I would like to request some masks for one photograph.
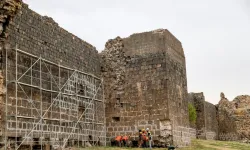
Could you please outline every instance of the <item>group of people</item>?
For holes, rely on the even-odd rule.
[[[149,130],[149,129],[148,127],[145,131],[145,129],[139,130],[139,134],[138,147],[142,148],[146,148],[147,147],[152,148],[152,138],[151,134]],[[120,147],[123,146],[128,147],[126,146],[131,146],[132,142],[131,144],[130,136],[126,136],[120,135],[115,137],[115,141],[116,145]]]
[[[144,148],[148,147],[151,148],[152,148],[152,138],[151,134],[149,130],[149,129],[148,127],[145,131],[145,129],[139,130],[139,139],[138,146]]]
[[[115,140],[116,144],[118,147],[125,146],[125,147],[130,146],[130,142],[129,144],[130,140],[129,141],[130,137],[131,136],[125,136],[127,135],[123,136],[116,136]]]

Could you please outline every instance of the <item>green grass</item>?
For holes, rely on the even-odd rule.
[[[193,149],[202,150],[250,150],[250,144],[246,144],[237,142],[225,141],[221,141],[205,140],[193,140],[192,143],[193,144],[189,147],[181,149],[182,150],[189,150]]]
[[[250,144],[246,144],[237,142],[220,141],[204,140],[193,140],[191,146],[183,148],[179,148],[176,150],[250,150]],[[128,148],[110,147],[93,147],[89,148],[76,148],[72,150],[149,150],[148,148],[142,149],[144,148]],[[152,148],[155,150],[167,150],[167,148]]]
[[[246,150],[250,150],[250,144],[245,144],[237,142],[227,142],[217,141],[213,141],[215,142],[211,143],[211,145],[222,147],[230,148],[233,149]]]
[[[191,146],[183,148],[179,148],[179,150],[216,150],[216,148],[208,147],[207,145],[203,144],[203,140],[192,140],[192,142]]]

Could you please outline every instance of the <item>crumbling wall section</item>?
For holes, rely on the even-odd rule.
[[[238,136],[233,137],[236,139],[240,139],[239,138],[237,132],[236,125],[234,120],[235,119],[229,116],[233,113],[232,112],[233,106],[225,96],[224,93],[221,93],[221,99],[218,105],[218,112],[219,130],[219,136],[220,140],[230,140],[231,138],[230,134],[231,135],[236,135]]]
[[[22,2],[22,0],[1,0],[0,3],[0,39],[2,43],[8,37],[8,33],[7,30],[11,21],[21,8]]]
[[[106,48],[102,54],[103,64],[102,68],[104,80],[106,104],[107,129],[109,137],[112,137],[123,134],[130,135],[135,138],[138,131],[140,129],[150,128],[153,136],[162,134],[164,136],[169,133],[163,133],[169,126],[164,123],[168,120],[167,101],[164,101],[167,96],[163,89],[166,85],[164,85],[164,80],[157,79],[153,76],[158,76],[163,75],[162,65],[165,63],[165,55],[153,54],[142,56],[127,56],[122,52],[126,51],[126,48],[122,48],[122,50],[116,49],[115,44],[110,48]],[[114,47],[117,51],[112,52]],[[111,54],[112,53],[111,57],[105,57]],[[160,126],[160,122],[162,122],[162,126]],[[117,42],[117,39],[113,40]],[[110,49],[110,52],[106,51]],[[122,70],[125,69],[125,72]],[[110,42],[110,40],[106,45]],[[171,132],[170,128],[169,132]]]
[[[187,85],[186,76],[185,57],[180,42],[170,35],[167,30],[160,29],[158,30],[142,33],[133,34],[127,38],[110,40],[107,42],[105,50],[101,54],[103,60],[102,67],[102,73],[104,77],[105,84],[107,128],[107,135],[110,139],[116,136],[125,134],[137,138],[139,129],[148,128],[150,129],[154,140],[165,143],[173,143],[180,145],[186,145],[187,142],[179,139],[176,131],[189,127],[187,108]],[[122,84],[117,84],[118,74],[122,76]],[[179,136],[190,138],[190,134],[184,134]],[[125,67],[125,72],[121,74],[121,72]],[[123,45],[125,46],[120,48],[117,45]],[[124,44],[118,44],[120,40]],[[112,85],[119,85],[117,87]],[[175,135],[177,138],[173,139]],[[174,54],[179,54],[175,56]]]
[[[100,54],[102,59],[102,68],[101,66],[102,76],[107,80],[104,80],[104,85],[106,89],[106,98],[109,99],[109,103],[111,103],[115,104],[115,107],[122,107],[122,104],[120,100],[121,96],[124,95],[125,75],[125,69],[127,62],[129,58],[125,56],[123,40],[119,37],[118,37],[113,40],[109,40],[106,44],[105,46],[105,50]]]
[[[250,114],[250,96],[246,95],[237,96],[233,101],[229,101],[225,96],[224,93],[221,93],[221,99],[218,105],[218,111],[219,131],[219,136],[220,140],[237,140],[250,139],[250,118],[249,120]]]
[[[9,32],[8,34],[8,29],[12,20],[19,11],[21,9],[22,1],[20,0],[1,0],[0,3],[0,65],[1,63],[0,68],[0,137],[2,136],[5,128],[5,124],[4,119],[5,121],[4,109],[5,111],[4,104],[4,98],[6,90],[4,84],[5,86],[5,81],[4,76],[5,72],[3,72],[3,65],[4,57],[3,59],[4,54],[5,44],[4,44],[8,38]],[[1,139],[0,139],[1,142],[3,140]]]

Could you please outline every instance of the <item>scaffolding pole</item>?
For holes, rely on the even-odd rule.
[[[81,118],[82,118],[85,113],[86,109],[80,116],[80,117],[77,121],[74,127],[67,138],[64,143],[62,147],[63,150],[65,147],[65,145],[67,141],[66,140],[68,140],[72,134],[75,130],[75,128],[79,122]],[[101,82],[97,90],[97,92],[96,92],[91,100],[91,102],[92,102],[96,95],[98,91],[101,86],[102,82]],[[89,107],[91,103],[88,105],[86,106]],[[95,125],[93,124],[92,124],[93,126]]]
[[[17,72],[18,72],[17,67],[17,58],[18,60],[17,51],[17,47],[16,45],[15,52],[15,58],[16,56],[15,61],[16,70],[14,71],[16,71],[15,76],[16,81],[15,82],[15,95],[16,105],[15,110],[16,116],[15,114],[16,123],[15,128],[16,126],[16,130],[15,143],[15,149],[17,146],[17,127],[19,124],[17,122],[17,114],[18,116],[17,109],[17,104],[18,106],[17,99],[17,75],[18,77]]]
[[[66,142],[72,140],[76,146],[80,147],[80,143],[88,141],[88,136],[91,135],[94,143],[100,140],[106,146],[106,137],[105,106],[103,89],[103,80],[93,75],[58,64],[37,56],[28,53],[17,48],[17,45],[14,51],[6,51],[6,61],[5,70],[6,80],[5,119],[6,123],[5,134],[5,149],[14,144],[15,149],[17,150],[23,145],[29,144],[31,147],[33,144],[33,139],[38,138],[42,150],[45,143],[48,142],[55,147],[66,147]],[[14,52],[15,59],[8,58],[8,53],[10,53]],[[15,100],[15,112],[14,116],[12,115],[13,109],[12,110],[13,100]],[[14,132],[15,138],[13,142],[12,142],[10,137]],[[28,61],[30,65],[26,65],[23,61]],[[8,108],[12,109],[9,116]],[[14,86],[14,92],[8,92],[8,90],[13,90]],[[10,77],[15,74],[14,78]],[[59,70],[56,74],[55,70]],[[26,112],[22,110],[26,108]]]

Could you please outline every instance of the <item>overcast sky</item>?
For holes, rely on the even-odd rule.
[[[134,33],[148,31],[160,28],[166,28],[176,36],[182,43],[186,55],[188,87],[188,92],[204,92],[206,100],[213,103],[218,103],[220,96],[220,92],[224,92],[227,98],[231,100],[237,96],[243,94],[250,94],[250,0],[155,0],[23,0],[28,3],[29,7],[42,15],[46,15],[52,17],[62,27],[83,39],[93,45],[100,51],[104,48],[105,42],[109,39],[117,36],[126,37]]]

